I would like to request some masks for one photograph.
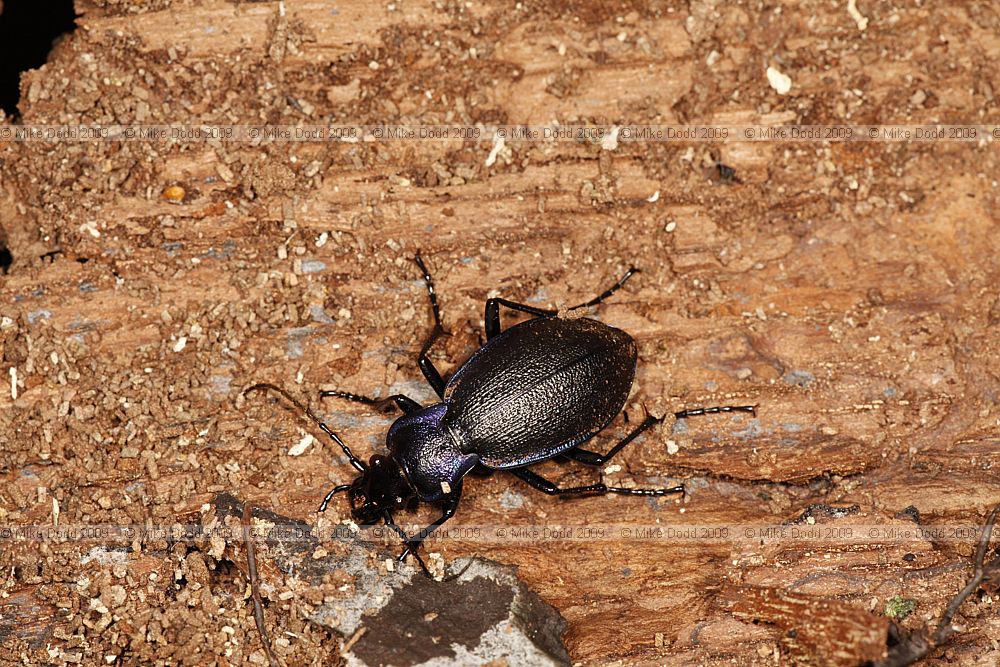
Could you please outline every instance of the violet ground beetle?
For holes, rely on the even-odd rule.
[[[414,258],[423,273],[435,323],[418,356],[418,367],[441,401],[425,407],[401,393],[380,399],[339,391],[322,391],[320,397],[335,397],[380,408],[398,407],[404,414],[391,425],[386,438],[389,456],[373,455],[366,464],[355,456],[347,445],[307,407],[275,384],[257,383],[244,391],[272,389],[294,404],[340,447],[359,474],[352,483],[335,486],[325,497],[318,511],[324,511],[335,494],[347,492],[354,520],[365,526],[381,521],[400,536],[405,546],[399,560],[412,553],[426,573],[428,569],[417,552],[423,540],[455,514],[461,496],[463,478],[474,469],[488,472],[504,470],[548,495],[614,494],[652,496],[683,493],[683,486],[645,489],[610,487],[602,483],[562,488],[529,469],[534,464],[559,456],[600,467],[646,430],[665,419],[650,415],[604,455],[579,448],[608,425],[625,405],[635,376],[637,345],[628,333],[588,318],[559,318],[559,312],[498,298],[487,299],[485,309],[486,342],[445,381],[427,354],[444,331],[433,281],[419,254]],[[441,503],[442,515],[418,534],[410,537],[394,523],[393,512],[413,502]],[[755,413],[756,406],[722,406],[674,412],[675,418],[730,412]],[[576,310],[597,305],[617,291],[638,269],[631,267],[617,283],[593,299],[567,309]],[[530,314],[533,318],[501,331],[499,306]]]

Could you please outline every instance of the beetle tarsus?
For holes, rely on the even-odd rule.
[[[688,409],[673,413],[677,421],[689,417],[732,412],[744,412],[749,413],[756,418],[756,405],[748,406],[718,406],[703,408]]]
[[[397,559],[400,563],[404,562],[408,555],[412,555],[418,563],[423,571],[428,577],[433,579],[433,574],[418,553],[419,541],[414,544],[413,540],[406,535],[405,531],[395,523],[390,511],[386,510],[383,516],[384,523],[398,535],[404,543],[405,547],[403,551]]]
[[[421,270],[430,300],[434,317],[435,324],[443,329],[441,316],[433,279],[421,256],[419,253],[413,258]]]
[[[404,538],[405,548],[398,559],[401,563],[407,555],[412,555],[420,561],[425,570],[429,573],[419,556],[419,549],[424,540],[428,538],[434,531],[454,515],[458,507],[461,495],[461,485],[459,484],[444,498],[442,515],[435,521],[419,531],[416,535],[407,538],[400,528],[396,531]]]
[[[612,286],[596,297],[588,301],[569,308],[566,310],[573,310],[590,307],[598,304],[608,298],[624,286],[630,277],[641,272],[641,269],[634,267],[630,267],[626,273]]]
[[[433,573],[419,554],[416,547],[406,546],[403,551],[397,559],[397,562],[401,563],[405,562],[407,556],[412,556],[417,562],[424,574],[431,579],[435,579]]]
[[[676,485],[673,487],[654,489],[636,489],[624,487],[607,487],[607,492],[624,495],[653,496],[662,496],[676,494],[683,494],[686,488],[682,485]]]

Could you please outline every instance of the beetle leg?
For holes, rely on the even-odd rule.
[[[501,332],[501,327],[499,313],[499,306],[502,305],[510,309],[541,317],[552,317],[558,314],[557,310],[544,309],[499,298],[492,298],[487,300],[485,310],[485,327],[488,341]],[[588,301],[568,308],[567,310],[574,310],[599,304],[620,289],[631,276],[641,271],[633,266],[611,287],[596,297]]]
[[[576,448],[563,452],[564,456],[588,465],[599,466],[604,464],[642,433],[651,427],[663,421],[663,418],[647,415],[644,421],[604,455],[587,450]]]
[[[383,516],[384,523],[398,535],[402,539],[405,544],[409,544],[409,540],[405,532],[396,524],[390,511],[386,510]],[[433,578],[433,576],[428,567],[418,553],[414,551],[413,554],[421,568],[427,576]],[[402,561],[405,557],[406,551],[402,557],[398,560]]]
[[[578,448],[572,449],[561,454],[566,457],[588,465],[600,466],[604,464],[645,430],[658,423],[664,419],[648,415],[639,426],[613,447],[610,451],[603,455],[598,453]],[[755,415],[756,406],[721,406],[715,407],[691,409],[675,413],[675,418],[679,420],[688,417],[731,412],[748,412]]]
[[[689,409],[674,413],[675,418],[678,420],[693,416],[697,416],[731,412],[746,412],[756,416],[756,405],[750,406],[720,406],[704,408]]]
[[[348,491],[352,485],[350,484],[342,484],[334,487],[327,493],[317,511],[320,512],[325,512],[330,502],[335,494]]]
[[[501,326],[499,312],[500,304],[510,309],[541,317],[554,317],[559,311],[540,308],[507,300],[502,298],[491,298],[486,301],[484,322],[488,341],[501,332]]]
[[[607,493],[607,486],[602,483],[566,488],[560,488],[556,484],[533,472],[527,469],[510,469],[510,473],[527,483],[534,488],[550,495],[573,494],[594,494],[599,495]]]
[[[437,327],[441,327],[441,319],[440,310],[432,277],[423,260],[418,253],[414,259],[417,264],[422,271],[423,277],[428,293],[432,308],[435,323]]]
[[[460,484],[453,488],[452,492],[446,496],[443,502],[443,513],[438,519],[423,529],[416,535],[406,540],[406,547],[397,560],[404,561],[407,555],[412,554],[417,555],[421,543],[428,537],[441,525],[451,518],[455,513],[458,507],[461,495],[461,486]]]
[[[442,325],[440,310],[432,277],[419,254],[414,258],[421,270],[431,304],[434,321],[434,325],[432,330],[425,342],[418,357],[418,366],[428,382],[439,398],[444,399],[444,390],[446,385],[440,373],[433,364],[428,355],[429,351],[439,336],[443,335],[445,331]]]
[[[425,343],[418,358],[418,365],[425,378],[440,399],[444,400],[444,392],[446,384],[440,373],[433,364],[428,355],[430,349],[438,337],[445,332],[437,323],[431,334]]]
[[[408,414],[418,410],[422,407],[418,402],[402,394],[397,394],[384,398],[378,399],[343,391],[331,390],[320,392],[320,398],[331,397],[340,398],[354,402],[374,406],[379,412],[395,404],[404,414]]]
[[[608,487],[606,492],[623,495],[654,496],[661,496],[673,494],[683,494],[685,490],[684,485],[674,485],[676,486],[666,488],[656,489],[629,488],[625,487]]]
[[[635,267],[630,267],[626,273],[612,286],[596,297],[586,302],[571,307],[566,310],[574,310],[588,307],[596,305],[600,303],[609,297],[621,288],[632,275],[642,271]]]
[[[554,483],[528,469],[510,469],[509,472],[535,488],[549,495],[584,495],[588,494],[599,495],[610,493],[629,495],[660,496],[677,493],[683,493],[684,489],[683,485],[660,489],[638,489],[619,487],[609,487],[602,483],[573,487],[563,488],[559,487]]]

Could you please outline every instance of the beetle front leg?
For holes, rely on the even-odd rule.
[[[397,559],[401,562],[405,560],[406,556],[412,553],[419,559],[417,552],[423,541],[428,537],[441,525],[451,518],[455,513],[458,507],[461,495],[461,486],[460,484],[453,488],[452,492],[446,496],[443,502],[443,512],[441,517],[420,531],[417,535],[406,539],[406,547]]]
[[[352,484],[343,484],[334,487],[327,493],[317,511],[320,512],[325,512],[334,495],[338,493],[345,492],[351,488]]]
[[[280,387],[270,383],[258,383],[249,387],[242,392],[244,397],[252,391],[271,390],[282,396],[296,407],[312,421],[342,449],[352,466],[360,472],[364,472],[368,469],[364,462],[357,458],[343,440],[334,432],[305,405],[299,401],[288,392]]]
[[[403,540],[404,544],[408,544],[409,540],[406,534],[394,521],[391,511],[385,510],[383,517],[384,523],[398,535]],[[424,572],[427,576],[433,578],[433,576],[426,564],[417,552],[413,552],[413,555]],[[408,553],[408,549],[404,553]],[[401,556],[400,560],[404,559]]]

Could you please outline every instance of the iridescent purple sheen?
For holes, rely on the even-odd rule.
[[[462,479],[480,461],[476,453],[464,453],[453,431],[444,427],[442,420],[448,408],[447,403],[438,403],[399,418],[392,426],[387,435],[387,446],[393,458],[400,466],[408,482],[422,501],[429,502],[440,500],[451,490],[458,490]]]

